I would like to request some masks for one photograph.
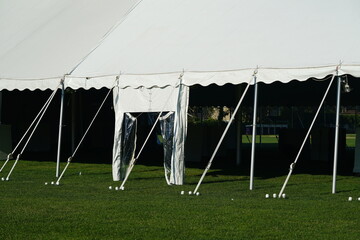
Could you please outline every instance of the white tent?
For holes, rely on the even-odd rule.
[[[56,0],[52,1],[40,0],[0,0],[0,89],[12,90],[17,89],[21,90],[26,89],[53,89],[58,85],[59,79],[70,72],[81,60],[87,54],[102,40],[115,24],[124,20],[139,1],[133,0],[108,0],[104,1],[94,0],[83,1],[79,0]]]
[[[335,67],[342,61],[339,74],[360,75],[359,60],[360,17],[358,13],[360,3],[355,0],[345,0],[340,3],[334,0],[303,1],[265,0],[248,1],[228,0],[224,1],[218,0],[170,0],[117,1],[111,0],[102,1],[96,0],[84,1],[0,0],[0,27],[1,31],[0,46],[0,89],[43,89],[55,86],[54,81],[44,81],[44,79],[59,79],[65,74],[71,73],[66,85],[75,88],[110,87],[118,73],[122,73],[121,86],[144,87],[176,85],[179,74],[184,71],[183,83],[187,85],[200,84],[204,85],[247,82],[248,77],[252,75],[254,69],[258,68],[258,80],[267,83],[274,81],[306,80],[310,77],[320,78],[332,73]]]
[[[0,41],[0,89],[45,89],[57,86],[57,80],[65,75],[65,87],[78,88],[112,88],[118,76],[120,77],[116,85],[120,93],[130,89],[149,88],[166,89],[199,84],[205,86],[213,84],[223,85],[227,83],[238,84],[251,81],[255,71],[258,82],[271,83],[275,81],[288,82],[294,79],[302,81],[311,77],[320,78],[333,74],[350,74],[360,78],[360,46],[358,42],[360,38],[360,3],[355,0],[345,0],[341,2],[330,0],[309,1],[279,0],[270,1],[262,0],[247,1],[239,0],[179,0],[105,1],[32,1],[0,1],[0,31],[3,36]],[[127,98],[122,104],[134,103],[137,99]],[[130,110],[137,111],[140,104]],[[117,123],[117,129],[121,128],[121,123]],[[160,98],[160,102],[164,103],[164,98]]]
[[[213,83],[219,84],[247,82],[253,73],[254,69],[258,67],[258,81],[269,83],[276,81],[305,80],[311,77],[322,78],[332,73],[341,60],[340,74],[346,73],[359,76],[359,59],[360,51],[358,41],[360,37],[360,17],[358,13],[360,5],[357,1],[349,0],[341,2],[335,1],[289,1],[277,0],[273,1],[259,0],[255,1],[217,0],[208,1],[204,0],[193,1],[189,0],[158,0],[154,1],[142,1],[121,24],[117,26],[101,44],[78,67],[71,76],[82,77],[113,76],[121,71],[124,75],[120,84],[124,87],[150,86],[163,86],[176,84],[179,73],[186,71],[183,78],[185,85],[201,84],[206,85]],[[178,73],[165,75],[163,73]]]

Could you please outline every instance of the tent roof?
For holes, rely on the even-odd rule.
[[[108,0],[104,1],[94,0],[20,0],[0,0],[0,89],[40,89],[55,88],[63,75],[69,73],[101,40],[115,24],[123,20],[140,0]]]
[[[304,1],[286,0],[256,0],[252,1],[236,0],[159,0],[153,1],[143,0],[138,3],[131,1],[122,1],[118,9],[124,11],[116,19],[108,19],[108,26],[117,23],[101,42],[98,37],[90,37],[93,41],[80,37],[73,41],[73,35],[87,28],[87,21],[103,23],[102,17],[114,14],[115,1],[105,4],[101,1],[93,1],[85,4],[90,9],[103,8],[96,20],[86,17],[97,15],[85,13],[83,9],[77,7],[77,11],[61,10],[64,1],[57,1],[60,6],[49,7],[54,13],[49,17],[44,16],[46,31],[40,34],[37,27],[27,28],[27,23],[23,27],[29,32],[18,45],[13,47],[9,56],[3,54],[3,44],[0,45],[0,77],[27,78],[59,77],[67,73],[66,86],[74,88],[97,88],[113,86],[116,77],[121,72],[119,83],[121,87],[148,87],[174,85],[179,84],[179,75],[183,74],[182,83],[188,85],[200,84],[204,86],[214,83],[220,85],[228,83],[237,84],[250,81],[256,69],[258,81],[269,83],[276,81],[287,82],[294,79],[305,80],[311,77],[322,78],[330,74],[334,74],[337,66],[342,62],[338,74],[349,74],[360,77],[360,46],[357,41],[360,37],[360,24],[360,2],[356,0],[345,0],[341,2],[333,0]],[[25,67],[24,71],[17,70],[40,56],[43,61],[36,60],[39,64],[34,67]],[[55,32],[60,34],[62,41],[51,38],[54,42],[42,40]],[[67,29],[72,24],[77,26],[71,31]],[[55,15],[56,21],[45,21]],[[75,1],[74,6],[81,5],[82,1]],[[63,61],[45,61],[59,58]],[[57,43],[61,43],[62,48],[57,49]],[[80,55],[83,60],[77,65]],[[85,52],[91,46],[94,50]],[[32,50],[35,41],[37,48]],[[50,71],[54,66],[57,71]],[[33,34],[40,35],[34,39]],[[6,88],[2,83],[0,88]]]

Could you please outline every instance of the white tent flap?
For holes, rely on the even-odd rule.
[[[121,163],[124,159],[121,159],[121,137],[123,133],[122,125],[124,114],[131,112],[160,112],[171,111],[175,112],[174,125],[173,143],[171,161],[170,184],[182,185],[184,181],[184,147],[186,135],[187,121],[188,91],[188,87],[181,85],[177,87],[167,87],[162,89],[158,88],[148,89],[144,88],[136,89],[129,88],[123,89],[116,87],[113,92],[113,98],[115,114],[115,131],[113,153],[113,177],[114,181],[118,181],[122,178],[120,170]]]

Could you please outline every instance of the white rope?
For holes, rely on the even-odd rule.
[[[315,115],[311,124],[305,137],[298,153],[296,157],[294,162],[290,164],[289,172],[285,181],[282,187],[278,196],[280,198],[282,195],[288,182],[291,175],[295,167],[303,148],[310,133],[318,115],[323,104],[331,86],[333,82],[335,75],[333,75],[329,84],[324,95],[320,104]]]
[[[225,136],[231,124],[234,119],[237,112],[249,88],[250,84],[253,80],[252,78],[247,84],[247,85],[236,107],[231,118],[226,127],[215,149],[209,161],[207,166],[204,171],[193,193],[194,194],[196,194],[207,172],[210,168],[214,159],[215,156]],[[254,75],[254,79],[255,78],[257,71],[255,71]]]
[[[106,95],[100,106],[94,116],[87,129],[81,139],[76,148],[72,154],[68,159],[66,167],[63,170],[61,174],[57,180],[56,183],[58,185],[62,177],[67,169],[69,165],[76,153],[82,143],[84,139],[94,122],[99,113],[107,99],[111,92],[115,86],[115,83],[114,86],[110,89],[109,90]],[[119,77],[117,75],[116,82],[117,82]]]
[[[142,0],[140,0],[130,9],[129,9],[121,19],[111,27],[109,31],[105,33],[102,38],[94,48],[82,59],[81,60],[69,73],[69,75],[73,73],[79,66],[82,62],[83,62],[99,47],[107,38],[122,22],[126,20],[130,13],[140,4]]]
[[[20,151],[20,155],[23,154],[24,151],[27,146],[27,144],[28,144],[36,129],[44,115],[46,111],[50,104],[50,102],[49,102],[46,106],[44,110],[40,116],[39,119],[34,127],[34,128],[31,133],[28,139],[24,145],[21,152]],[[51,99],[50,101],[53,99],[55,95],[56,94],[54,94]]]
[[[174,87],[169,95],[168,99],[166,100],[164,105],[156,120],[151,129],[148,135],[136,157],[132,159],[130,163],[124,179],[121,184],[120,189],[123,190],[126,182],[134,166],[142,151],[151,135],[156,125],[160,118],[162,113],[163,113],[165,108],[173,93],[176,87]],[[184,71],[180,74],[179,79],[179,88],[182,83],[182,78],[184,74]]]
[[[20,158],[21,154],[18,154],[16,159],[13,165],[6,178],[6,181],[8,181],[10,176],[18,162]]]
[[[13,157],[11,153],[10,152],[7,156],[7,158],[0,170],[1,173],[3,169],[10,159],[11,158]]]
[[[99,113],[108,97],[113,89],[112,87],[108,92],[104,99],[95,115],[92,120],[86,131],[83,136],[74,152],[73,153],[71,157],[75,157],[74,156],[76,153],[78,149],[82,143],[84,139],[92,125]]]
[[[61,83],[57,86],[57,87],[52,93],[47,100],[37,115],[34,119],[32,123],[30,125],[27,130],[22,137],[16,146],[13,150],[11,154],[13,155],[16,150],[23,140],[27,134],[30,130],[33,125],[37,120],[40,115],[44,110],[44,108],[48,108],[47,107],[50,103],[55,95],[57,90]]]
[[[1,172],[9,160],[13,155],[15,151],[23,140],[27,134],[30,130],[34,123],[36,122],[36,123],[32,131],[23,147],[21,151],[18,155],[11,169],[6,178],[6,180],[9,180],[9,178],[16,165],[19,160],[20,157],[23,153],[33,135],[43,117],[46,111],[55,95],[57,90],[60,85],[60,83],[50,96],[41,109],[21,139],[17,145],[14,149],[8,156],[6,162],[5,162],[0,170],[0,172]]]
[[[163,111],[161,111],[158,116],[150,131],[147,136],[141,148],[136,157],[132,159],[129,165],[128,169],[126,173],[126,175],[120,187],[120,189],[123,189],[126,182],[135,164],[146,144],[152,133],[155,128],[158,121]]]

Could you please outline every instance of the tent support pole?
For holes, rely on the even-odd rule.
[[[256,129],[257,111],[257,101],[258,89],[258,85],[256,80],[256,76],[254,76],[254,97],[253,116],[253,120],[252,139],[251,158],[250,177],[250,184],[249,189],[252,190],[253,190],[254,175],[254,168],[255,154],[256,136]]]
[[[336,192],[336,179],[337,171],[338,151],[338,147],[339,127],[339,121],[340,109],[340,105],[341,85],[341,77],[339,76],[337,76],[338,80],[337,85],[337,98],[336,115],[335,134],[334,150],[334,154],[333,173],[332,190],[332,194],[335,194]]]
[[[63,118],[63,113],[64,95],[64,79],[62,79],[61,82],[61,97],[60,110],[59,125],[58,142],[57,155],[56,172],[56,178],[60,177],[59,176],[60,168],[60,156],[62,131],[62,127],[63,123],[62,124]]]
[[[293,163],[290,164],[289,172],[282,187],[278,196],[280,198],[284,192],[284,191],[292,173],[296,165],[301,153],[304,146],[309,136],[313,126],[316,120],[322,106],[333,82],[335,78],[335,75],[333,75],[327,88],[319,106],[317,110],[310,126],[305,137],[301,146],[299,150]]]
[[[247,84],[247,85],[235,109],[233,114],[228,123],[218,143],[208,163],[198,183],[193,192],[193,194],[196,194],[206,174],[210,168],[217,152],[228,130],[231,125],[244,98],[247,92],[249,87],[252,80],[252,78]],[[257,68],[254,73],[254,77],[255,77],[257,73]]]

